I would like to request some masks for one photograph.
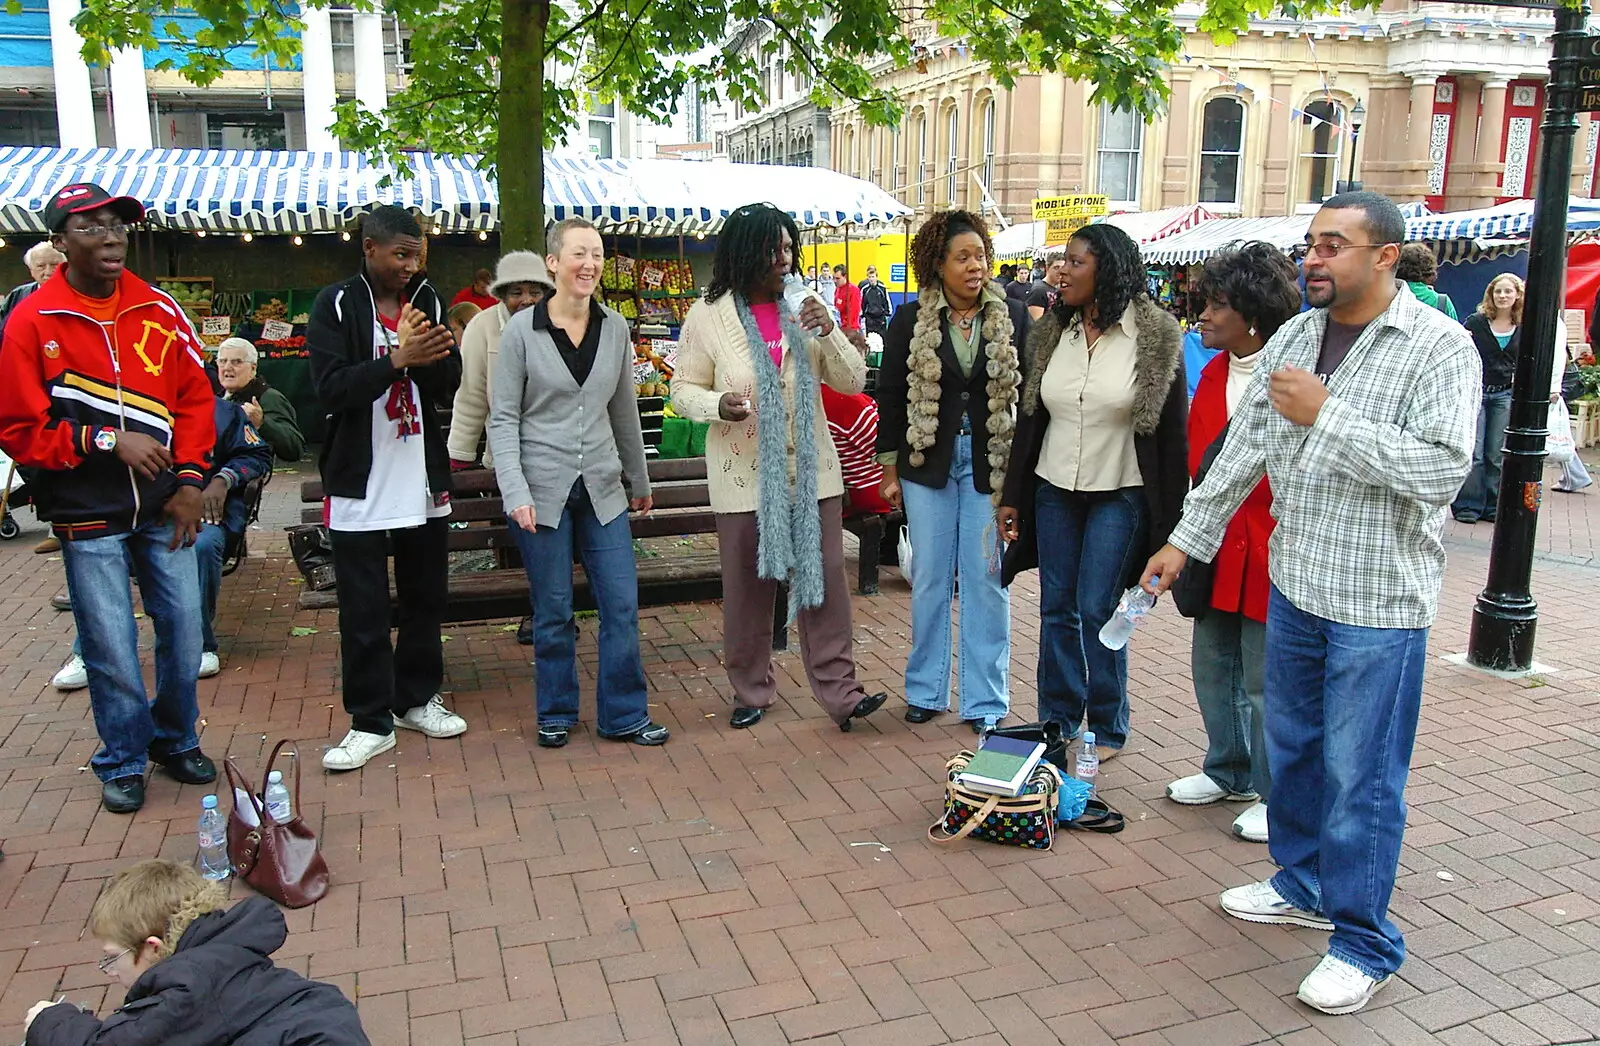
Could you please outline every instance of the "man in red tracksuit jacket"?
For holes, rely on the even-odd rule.
[[[834,304],[839,317],[839,326],[846,332],[861,330],[863,298],[861,289],[849,281],[845,266],[839,265],[834,268],[835,281]]]
[[[215,765],[198,748],[196,682],[201,656],[201,600],[193,542],[202,512],[202,492],[215,438],[212,390],[198,350],[199,338],[174,299],[125,270],[129,223],[143,219],[140,203],[87,183],[66,186],[54,194],[41,215],[68,262],[9,315],[0,352],[0,447],[19,463],[41,470],[33,494],[60,539],[101,748],[91,760],[107,811],[127,814],[143,806],[146,762],[153,760],[180,783],[203,784],[216,779]],[[129,575],[129,564],[140,581],[142,603],[157,630],[156,699],[150,703],[142,680]]]

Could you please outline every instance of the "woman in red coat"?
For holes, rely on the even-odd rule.
[[[1208,749],[1202,772],[1168,785],[1167,797],[1188,806],[1226,801],[1253,803],[1233,822],[1234,833],[1250,841],[1267,842],[1266,804],[1270,793],[1270,776],[1262,733],[1263,670],[1268,592],[1268,542],[1276,521],[1271,514],[1272,492],[1264,478],[1232,519],[1213,565],[1213,584],[1208,608],[1195,620],[1192,647],[1192,674],[1197,700],[1208,735]],[[1278,248],[1257,241],[1226,250],[1208,260],[1199,279],[1199,290],[1207,305],[1200,318],[1203,345],[1222,351],[1204,368],[1187,417],[1190,476],[1196,477],[1211,447],[1221,439],[1247,386],[1267,376],[1253,374],[1261,349],[1283,323],[1299,311],[1301,300],[1294,266]]]

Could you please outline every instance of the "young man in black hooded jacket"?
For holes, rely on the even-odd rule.
[[[342,741],[323,755],[326,770],[352,771],[394,746],[394,728],[414,729],[434,738],[456,737],[466,730],[466,722],[445,707],[439,693],[443,675],[441,624],[447,596],[447,531],[451,486],[448,452],[436,410],[450,404],[460,380],[462,358],[447,327],[440,298],[421,272],[422,232],[415,218],[400,208],[385,205],[368,214],[363,225],[364,267],[356,276],[322,290],[313,307],[307,339],[314,387],[330,421],[320,463],[338,592],[344,703],[353,725]],[[391,643],[388,557],[393,552],[399,630],[397,643]]]

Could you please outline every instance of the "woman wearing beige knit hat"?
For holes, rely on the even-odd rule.
[[[512,315],[536,304],[554,290],[544,259],[533,251],[513,251],[500,258],[490,290],[499,304],[474,316],[467,325],[460,347],[462,358],[462,380],[454,399],[447,444],[454,469],[469,468],[477,462],[489,408],[490,383],[503,332]],[[484,467],[493,468],[492,457],[485,445],[483,452]]]

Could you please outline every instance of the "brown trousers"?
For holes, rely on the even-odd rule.
[[[740,707],[767,708],[776,700],[776,684],[772,669],[772,642],[774,603],[779,584],[757,575],[758,527],[756,513],[718,513],[717,521],[723,581],[724,655],[728,675]],[[824,603],[798,613],[798,625],[802,658],[814,697],[835,723],[842,723],[865,695],[855,673],[851,604],[844,561],[840,497],[819,501],[825,586]]]

